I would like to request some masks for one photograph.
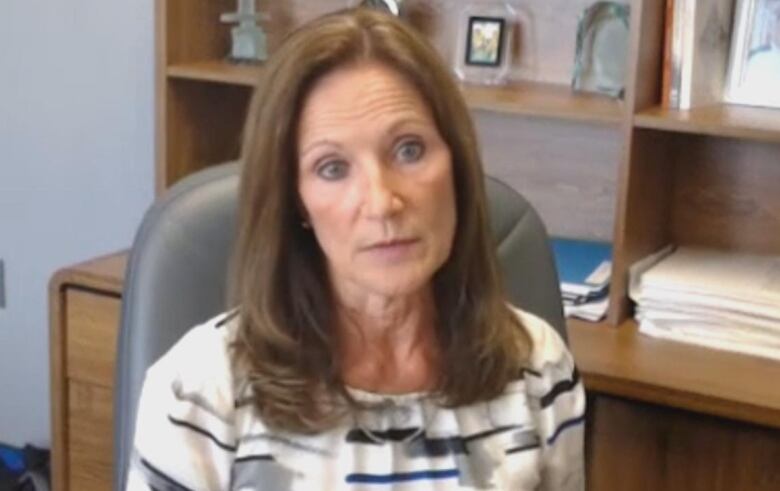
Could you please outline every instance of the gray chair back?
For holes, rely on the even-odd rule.
[[[134,240],[127,266],[117,353],[117,364],[114,403],[114,488],[124,490],[133,443],[136,408],[146,369],[172,346],[187,330],[225,310],[226,274],[235,226],[236,203],[240,170],[237,163],[213,167],[190,175],[173,186],[147,212]],[[507,185],[493,178],[486,178],[491,223],[509,299],[512,303],[545,319],[565,337],[565,328],[557,273],[545,229],[537,213],[525,199]]]

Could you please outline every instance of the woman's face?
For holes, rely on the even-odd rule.
[[[450,254],[456,223],[455,201],[450,150],[440,135],[428,107],[416,89],[401,75],[381,64],[365,62],[337,69],[318,81],[307,96],[301,114],[297,138],[298,168],[298,189],[305,215],[327,259],[329,271],[337,290],[388,296],[409,294],[425,287]]]

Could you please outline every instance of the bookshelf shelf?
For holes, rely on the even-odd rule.
[[[639,333],[635,320],[627,320],[616,329],[610,329],[607,325],[574,320],[568,320],[569,343],[588,390],[643,400],[656,404],[662,404],[780,428],[780,393],[777,389],[777,381],[780,377],[780,362],[739,354],[652,338]]]
[[[619,125],[624,120],[624,106],[621,101],[604,96],[575,93],[568,86],[527,82],[516,82],[503,86],[488,86],[462,85],[462,90],[467,102],[471,108],[502,113],[612,125]]]
[[[510,114],[604,124],[618,124],[624,119],[624,107],[621,101],[602,96],[576,93],[566,86],[551,84],[524,82],[517,82],[504,86],[478,86],[465,84],[461,86],[466,101],[472,109],[484,110]],[[167,66],[166,73],[168,78],[246,86],[251,87],[255,86],[262,72],[262,66],[238,65],[222,60],[207,60]]]
[[[773,109],[724,104],[696,108],[689,110],[675,110],[656,106],[639,113],[634,117],[634,123],[636,127],[678,132],[737,138],[775,143],[780,143],[780,109]]]
[[[240,65],[221,60],[209,60],[171,65],[167,67],[166,72],[168,78],[209,82],[254,87],[262,72],[262,67],[254,65]]]

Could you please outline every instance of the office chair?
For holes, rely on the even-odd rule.
[[[187,330],[225,310],[226,272],[233,236],[240,169],[238,162],[214,167],[190,175],[173,186],[147,212],[136,235],[127,266],[117,353],[117,363],[114,405],[114,488],[124,490],[131,453],[137,405],[146,369],[173,345]],[[529,203],[509,186],[489,176],[486,181],[491,226],[509,299],[512,303],[545,319],[566,339],[566,333],[557,273],[545,229],[538,215]]]

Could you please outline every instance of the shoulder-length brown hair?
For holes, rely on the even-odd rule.
[[[451,150],[456,202],[457,224],[450,257],[432,279],[438,322],[437,330],[441,362],[437,394],[447,406],[463,405],[496,397],[510,380],[517,378],[530,353],[530,339],[504,298],[488,222],[482,169],[477,142],[468,109],[450,73],[433,48],[408,26],[391,16],[362,8],[323,16],[291,34],[266,64],[260,86],[250,106],[245,128],[237,230],[230,283],[231,305],[239,306],[238,333],[233,354],[248,365],[255,407],[266,424],[289,431],[312,432],[330,428],[346,407],[355,405],[345,391],[335,346],[335,305],[323,254],[313,234],[303,228],[297,189],[297,126],[304,98],[318,79],[335,68],[364,60],[378,61],[406,76],[428,103],[440,133]],[[346,405],[323,404],[323,394],[341,396]]]

